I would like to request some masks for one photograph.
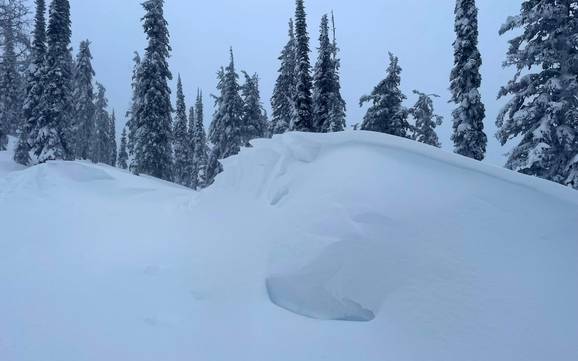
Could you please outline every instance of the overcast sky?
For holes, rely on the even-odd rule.
[[[387,65],[387,52],[391,51],[397,55],[403,68],[402,87],[408,97],[407,106],[416,101],[412,89],[439,94],[441,98],[436,101],[437,111],[447,119],[439,133],[445,149],[451,149],[450,133],[452,104],[447,104],[449,75],[452,65],[453,20],[454,0],[305,0],[312,48],[317,48],[318,29],[321,16],[333,10],[336,18],[338,42],[341,49],[343,94],[348,104],[348,121],[351,125],[362,120],[365,110],[358,106],[360,96],[369,93],[384,76]],[[208,1],[166,0],[165,11],[171,35],[172,54],[170,62],[174,78],[181,73],[189,106],[198,87],[205,92],[206,124],[211,120],[213,101],[207,96],[215,91],[217,69],[228,62],[228,47],[233,46],[238,70],[260,73],[263,100],[267,109],[279,66],[277,58],[287,39],[287,24],[294,11],[294,0],[214,0]],[[74,48],[82,39],[90,39],[97,78],[107,88],[111,106],[119,116],[119,129],[124,123],[123,116],[129,106],[133,50],[141,52],[146,43],[140,20],[143,13],[139,0],[71,0]],[[519,10],[521,0],[479,0],[480,16],[480,46],[484,62],[482,93],[487,110],[486,125],[490,141],[487,161],[501,166],[504,162],[503,154],[508,150],[501,147],[494,137],[496,116],[504,102],[495,100],[498,90],[513,74],[512,69],[502,69],[508,37],[498,37],[498,29],[505,19]],[[312,55],[312,65],[317,57],[315,51]]]

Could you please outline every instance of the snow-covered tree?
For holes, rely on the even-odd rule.
[[[480,68],[482,64],[482,59],[478,47],[478,11],[475,0],[457,0],[455,11],[455,30],[457,38],[454,44],[454,67],[451,73],[450,88],[452,95],[452,100],[457,106],[453,113],[453,139],[456,153],[468,157],[478,160],[484,160],[487,144],[487,137],[484,131],[485,108],[479,91],[481,80]]]
[[[439,97],[438,95],[432,94],[427,94],[414,90],[414,94],[418,95],[418,100],[414,106],[408,110],[415,122],[413,135],[413,139],[419,142],[431,145],[436,147],[441,148],[441,144],[438,136],[435,130],[436,127],[441,125],[443,121],[443,117],[435,114],[434,111],[434,106],[432,97]]]
[[[181,77],[179,74],[177,83],[176,116],[173,131],[174,167],[174,180],[175,182],[184,186],[190,186],[192,169],[192,153],[190,143],[191,141],[189,137],[188,130],[187,108],[186,106]]]
[[[95,73],[92,66],[92,57],[90,49],[90,42],[87,40],[80,43],[79,51],[75,65],[74,78],[73,103],[74,119],[73,126],[76,158],[85,160],[89,159],[95,161],[94,157],[92,145],[95,134],[95,113],[93,79]]]
[[[134,171],[138,174],[147,174],[165,180],[173,180],[173,152],[171,144],[172,134],[172,106],[170,97],[171,93],[168,82],[172,77],[168,63],[168,59],[170,51],[168,25],[165,19],[163,10],[164,0],[147,0],[142,3],[146,13],[143,18],[143,27],[148,39],[148,43],[143,60],[139,67],[136,90],[136,106],[135,123],[131,126],[136,127],[135,133],[134,156]]]
[[[116,130],[116,115],[114,110],[109,118],[108,137],[108,160],[106,163],[111,166],[116,167],[118,155],[117,154]]]
[[[97,92],[95,104],[95,135],[93,138],[93,142],[91,146],[92,150],[91,151],[94,155],[92,161],[96,163],[101,163],[110,164],[110,153],[111,155],[110,146],[111,145],[110,138],[110,116],[107,110],[108,104],[108,100],[106,97],[106,90],[102,84],[97,83]]]
[[[74,152],[71,139],[72,138],[70,122],[70,118],[72,107],[72,57],[70,51],[71,24],[70,17],[70,6],[68,0],[52,0],[49,11],[49,22],[47,32],[47,43],[48,47],[46,59],[46,64],[43,76],[44,87],[41,102],[41,116],[33,132],[34,136],[31,143],[31,148],[40,163],[50,160],[72,159]]]
[[[191,177],[191,188],[196,189],[203,188],[207,186],[208,151],[207,139],[204,124],[204,109],[202,92],[198,91],[195,107],[191,107],[191,110],[189,128],[191,143],[193,167]]]
[[[134,152],[135,148],[137,124],[136,115],[138,113],[139,101],[138,95],[139,93],[138,89],[139,83],[138,79],[141,60],[139,53],[135,51],[133,59],[134,64],[133,69],[131,86],[132,92],[132,97],[130,107],[126,114],[127,120],[128,135],[127,146],[129,157],[129,167],[133,172],[136,171],[134,168],[130,158],[134,158]]]
[[[259,78],[257,74],[251,75],[243,71],[245,82],[241,88],[241,91],[244,104],[243,115],[243,126],[242,133],[244,145],[249,146],[250,141],[257,138],[264,138],[268,131],[268,123],[265,111],[261,102],[259,86]]]
[[[333,71],[332,78],[333,85],[332,86],[332,91],[329,97],[329,122],[323,130],[327,132],[339,132],[345,130],[346,126],[346,103],[341,94],[341,85],[340,74],[341,62],[338,55],[339,51],[337,44],[336,36],[335,19],[332,12],[332,31],[333,35],[332,50]]]
[[[21,126],[19,130],[19,141],[15,153],[14,158],[17,163],[28,166],[31,162],[30,153],[31,145],[31,139],[35,138],[32,132],[36,127],[41,111],[40,104],[43,91],[43,71],[45,67],[46,47],[46,24],[45,15],[46,9],[45,0],[35,0],[36,11],[34,21],[34,26],[32,47],[31,54],[31,63],[26,72],[26,81],[25,96],[23,106],[23,117]]]
[[[21,122],[22,116],[22,82],[21,75],[18,68],[18,61],[16,51],[16,31],[11,14],[2,14],[0,25],[2,40],[0,63],[0,149],[4,149],[6,144],[6,135],[10,134],[14,135]],[[7,6],[7,10],[12,8]]]
[[[407,98],[400,89],[401,79],[400,75],[402,70],[399,64],[399,59],[389,52],[390,64],[387,70],[387,77],[376,86],[371,94],[361,98],[360,106],[367,102],[372,103],[364,118],[361,128],[362,130],[380,132],[402,137],[409,137],[409,132],[411,127],[408,121],[408,110],[403,105],[403,101]]]
[[[127,134],[127,130],[126,126],[123,130],[121,137],[120,146],[118,153],[118,160],[117,164],[119,168],[124,169],[128,169],[128,160],[129,158],[127,146],[128,145]]]
[[[305,9],[303,0],[296,0],[295,28],[296,50],[296,69],[295,73],[296,81],[296,88],[294,102],[294,115],[290,129],[296,131],[303,131],[308,132],[313,130],[313,114],[312,83],[311,68],[309,54],[310,50],[309,43],[309,36],[307,30],[307,23]]]
[[[225,68],[220,70],[218,74],[219,82],[217,87],[220,93],[215,99],[215,111],[209,131],[209,139],[213,146],[213,151],[219,160],[238,154],[241,148],[246,143],[243,134],[243,111],[244,105],[243,100],[240,95],[240,88],[234,62],[233,52],[231,48],[230,55],[230,64]]]
[[[330,100],[334,84],[334,68],[333,56],[334,52],[329,35],[328,15],[323,15],[320,27],[320,35],[319,39],[320,43],[318,50],[319,57],[314,68],[313,82],[313,123],[312,130],[316,132],[325,132],[329,129],[330,119]]]
[[[500,35],[514,30],[517,34],[510,42],[505,66],[514,66],[517,70],[515,77],[500,92],[499,97],[512,96],[498,117],[497,124],[499,128],[497,136],[503,145],[515,138],[519,142],[509,156],[506,167],[522,173],[539,177],[578,188],[578,23],[578,0],[527,0],[522,3],[520,14],[514,17],[510,17],[500,30]]]
[[[289,23],[289,41],[285,46],[279,58],[281,65],[271,101],[273,111],[270,129],[270,134],[281,134],[287,132],[290,127],[294,112],[294,102],[296,86],[296,77],[295,73],[296,69],[296,48],[295,41],[293,20],[291,19]]]

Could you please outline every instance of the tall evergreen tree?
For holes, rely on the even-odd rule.
[[[21,122],[22,114],[22,96],[21,92],[22,88],[22,80],[18,68],[17,56],[15,47],[16,45],[14,19],[9,13],[1,18],[0,28],[3,42],[2,43],[0,63],[0,149],[4,149],[6,144],[6,135],[10,134],[14,135]]]
[[[127,130],[126,126],[123,130],[121,137],[120,147],[118,153],[118,167],[122,169],[128,169],[128,162],[129,158],[127,146],[128,146],[127,134]]]
[[[480,68],[482,64],[482,59],[478,47],[478,11],[475,0],[457,0],[455,11],[455,30],[457,37],[454,43],[454,59],[455,65],[451,73],[450,89],[452,93],[452,100],[457,106],[453,113],[453,139],[456,153],[468,157],[478,160],[484,160],[487,144],[487,137],[484,131],[485,108],[479,91],[481,80]]]
[[[232,48],[230,51],[230,64],[225,68],[220,70],[218,74],[219,82],[217,87],[221,95],[215,97],[215,111],[209,131],[209,139],[213,146],[213,151],[218,159],[224,159],[239,153],[240,149],[244,144],[243,129],[243,111],[244,104],[239,92],[240,88],[238,81],[239,77],[235,69],[234,58]]]
[[[114,110],[109,118],[108,135],[108,159],[107,163],[111,166],[116,167],[118,155],[117,154],[116,130],[116,115]]]
[[[522,4],[520,14],[510,18],[501,28],[500,35],[515,30],[517,34],[510,42],[505,66],[514,66],[517,72],[514,78],[500,91],[499,97],[513,96],[498,117],[497,123],[499,130],[497,136],[501,143],[505,144],[514,139],[519,139],[519,143],[510,154],[506,167],[522,173],[539,177],[578,188],[578,4],[577,0],[525,0]]]
[[[295,28],[296,48],[296,89],[294,101],[295,106],[294,117],[291,126],[291,130],[308,132],[313,130],[313,112],[312,85],[311,68],[309,54],[310,50],[305,9],[303,0],[296,0]]]
[[[328,16],[323,14],[320,27],[320,38],[319,36],[320,45],[318,49],[319,57],[315,66],[313,79],[314,83],[313,94],[313,123],[312,130],[316,132],[327,132],[329,128],[330,118],[331,95],[333,91],[334,81],[334,73],[333,48],[330,41],[329,32]]]
[[[47,43],[48,47],[43,81],[45,85],[41,101],[42,105],[41,116],[34,131],[35,137],[32,141],[31,148],[40,163],[50,160],[73,159],[74,151],[71,146],[71,136],[70,117],[72,106],[72,91],[71,87],[72,75],[72,58],[69,47],[71,34],[70,7],[68,0],[52,0],[49,11],[49,22],[47,32]]]
[[[335,132],[339,132],[345,130],[346,126],[346,103],[341,94],[341,85],[340,74],[341,62],[338,55],[339,49],[337,45],[336,35],[335,20],[333,13],[332,14],[332,31],[333,35],[332,50],[333,69],[332,80],[333,84],[329,99],[329,124],[322,131]]]
[[[77,59],[75,63],[73,99],[74,122],[73,127],[75,146],[75,154],[77,159],[89,160],[94,160],[93,150],[91,146],[95,135],[95,113],[93,79],[95,73],[92,66],[92,57],[90,49],[90,42],[87,40],[81,42]]]
[[[15,153],[14,158],[17,163],[28,166],[31,162],[30,152],[32,139],[37,138],[32,132],[38,123],[41,112],[41,100],[44,89],[43,82],[43,71],[45,67],[46,51],[46,26],[45,15],[46,9],[45,0],[35,0],[36,12],[34,21],[33,42],[32,44],[31,63],[26,73],[26,82],[25,95],[23,107],[23,120],[20,128],[19,141]]]
[[[181,78],[179,74],[177,84],[176,117],[173,132],[173,143],[175,165],[174,172],[174,180],[175,182],[184,186],[190,186],[192,169],[192,153],[190,143],[191,141],[188,132],[188,126],[187,111]]]
[[[390,64],[387,70],[387,76],[374,89],[371,95],[365,96],[361,98],[360,103],[362,105],[368,101],[372,104],[365,115],[364,120],[361,126],[362,130],[372,131],[385,133],[400,137],[409,137],[409,132],[411,128],[408,121],[408,112],[402,104],[406,97],[400,90],[401,79],[400,75],[402,70],[399,64],[399,59],[391,53],[389,53]]]
[[[243,141],[246,146],[249,146],[250,141],[257,138],[264,138],[268,131],[268,122],[266,118],[265,111],[261,102],[259,86],[259,78],[257,74],[251,76],[247,73],[243,72],[245,78],[245,82],[241,88],[241,91],[244,104],[243,117]]]
[[[94,154],[93,162],[98,163],[110,164],[110,120],[110,116],[107,110],[108,104],[108,100],[106,97],[106,90],[102,84],[97,83],[97,94],[95,104],[95,135],[93,138],[92,151]]]
[[[191,113],[189,127],[191,143],[193,166],[191,177],[191,188],[196,189],[203,188],[207,186],[208,151],[207,140],[204,124],[204,110],[202,93],[199,90],[196,101],[195,106],[191,108]]]
[[[165,180],[173,180],[173,151],[171,146],[172,132],[172,108],[170,96],[171,92],[168,83],[172,78],[168,63],[168,59],[170,51],[168,25],[165,19],[163,10],[164,0],[147,0],[142,4],[146,13],[143,19],[143,27],[148,39],[148,45],[143,59],[138,71],[137,100],[138,105],[136,111],[134,128],[136,126],[134,158],[135,165],[134,169],[137,174],[147,174]]]
[[[134,158],[135,145],[136,141],[137,121],[136,116],[138,113],[138,108],[140,104],[138,96],[139,92],[138,88],[139,84],[139,72],[141,61],[139,53],[135,51],[133,59],[134,64],[133,69],[131,88],[132,88],[132,97],[130,107],[126,114],[127,120],[128,136],[128,140],[127,147],[129,155],[129,163],[131,157]],[[133,164],[128,164],[132,171],[136,171],[133,166]]]
[[[272,120],[270,126],[270,133],[275,134],[282,134],[289,130],[295,109],[294,101],[296,88],[296,46],[295,41],[293,20],[291,19],[289,23],[289,40],[282,52],[279,58],[281,65],[271,101],[273,111],[272,116]]]
[[[418,100],[414,106],[409,110],[409,114],[413,117],[415,123],[413,139],[426,144],[441,148],[441,144],[435,129],[436,127],[441,125],[444,117],[434,114],[434,106],[432,97],[439,97],[438,95],[430,94],[430,95],[414,90],[414,94],[418,95]]]

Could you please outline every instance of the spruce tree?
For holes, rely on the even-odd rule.
[[[74,150],[71,145],[71,133],[70,118],[72,107],[72,58],[69,47],[71,34],[70,9],[69,0],[52,0],[49,11],[49,22],[47,32],[47,43],[48,47],[46,59],[46,65],[43,74],[44,89],[41,101],[41,116],[34,131],[31,148],[40,163],[52,160],[72,159],[74,155]]]
[[[189,129],[191,133],[191,148],[193,153],[192,157],[193,163],[193,168],[191,176],[191,188],[196,189],[207,187],[207,177],[208,157],[209,159],[206,133],[204,126],[204,110],[202,93],[199,90],[194,108],[191,108],[191,112]]]
[[[419,142],[441,148],[441,144],[435,129],[436,127],[441,125],[444,117],[434,114],[434,106],[432,97],[439,97],[438,95],[430,94],[430,95],[414,90],[414,94],[418,95],[418,100],[414,106],[409,110],[409,114],[413,117],[415,123],[413,139]]]
[[[89,160],[94,160],[94,156],[91,145],[95,136],[95,113],[93,79],[95,73],[92,66],[92,57],[90,49],[90,43],[87,39],[86,41],[81,42],[75,65],[74,79],[73,102],[74,120],[73,127],[75,146],[75,154],[77,159]]]
[[[30,155],[31,143],[36,137],[32,132],[36,129],[41,113],[41,100],[44,89],[43,82],[43,70],[45,69],[46,47],[46,28],[45,13],[46,11],[45,0],[35,0],[36,10],[34,24],[33,39],[31,53],[31,63],[26,73],[26,80],[25,96],[23,106],[23,117],[20,129],[19,140],[15,153],[14,158],[17,163],[24,165],[30,165],[32,161]]]
[[[126,126],[123,130],[121,137],[120,148],[118,152],[118,161],[117,163],[119,168],[124,169],[128,169],[128,160],[129,158],[127,146],[128,145],[127,134],[127,130]]]
[[[4,149],[7,141],[7,134],[15,135],[17,129],[21,123],[22,113],[22,96],[21,92],[22,86],[22,80],[18,68],[18,61],[16,51],[16,39],[14,19],[9,13],[1,18],[0,28],[3,42],[2,42],[0,62],[0,149]]]
[[[339,50],[337,44],[336,35],[335,20],[332,12],[332,31],[333,35],[332,50],[333,69],[332,80],[333,84],[329,99],[329,125],[321,131],[334,132],[339,132],[345,130],[346,126],[346,103],[341,94],[341,89],[340,72],[341,62],[338,56]]]
[[[114,110],[109,118],[108,137],[108,159],[107,163],[111,166],[116,167],[118,154],[117,156],[116,128],[116,115]]]
[[[106,90],[102,84],[97,83],[97,94],[95,104],[95,135],[93,138],[93,142],[91,146],[93,150],[91,151],[94,155],[93,162],[98,163],[110,164],[110,116],[107,110],[108,104],[108,100],[106,97]]]
[[[539,177],[578,188],[578,37],[578,1],[574,0],[527,0],[522,3],[520,14],[510,18],[501,28],[500,35],[515,30],[516,36],[511,40],[505,65],[515,67],[517,71],[513,79],[499,93],[500,97],[512,96],[498,117],[497,124],[499,129],[497,136],[501,143],[505,144],[515,139],[519,142],[510,154],[506,167],[522,173]]]
[[[295,41],[293,20],[291,19],[289,23],[289,40],[282,52],[279,58],[281,65],[271,101],[273,111],[272,116],[272,120],[270,126],[270,133],[275,134],[282,134],[289,130],[295,109],[294,101],[296,88],[296,77],[295,73],[296,69],[296,46]]]
[[[244,107],[243,100],[239,94],[240,88],[238,81],[238,75],[235,69],[234,58],[232,48],[230,51],[230,64],[225,68],[220,70],[218,74],[219,82],[217,88],[221,94],[215,97],[215,111],[209,131],[209,139],[213,146],[213,151],[217,159],[224,159],[237,154],[245,143],[245,139],[243,136],[243,113]]]
[[[251,76],[247,73],[243,72],[245,78],[245,82],[241,88],[241,91],[244,104],[243,115],[243,142],[245,146],[250,146],[249,142],[254,139],[259,138],[264,138],[267,133],[268,125],[264,109],[261,102],[259,86],[259,78],[257,74]]]
[[[458,106],[453,112],[453,139],[456,153],[468,157],[478,160],[484,160],[487,144],[487,137],[484,131],[485,108],[479,91],[481,80],[480,68],[482,64],[482,59],[478,47],[478,11],[475,0],[457,0],[455,11],[455,30],[457,37],[454,43],[454,59],[455,65],[451,73],[450,89],[452,93],[452,101]]]
[[[165,0],[147,0],[142,4],[146,13],[143,19],[143,25],[148,41],[144,57],[138,71],[137,100],[138,105],[136,110],[134,127],[136,127],[135,136],[134,152],[135,172],[139,174],[145,174],[165,180],[173,180],[173,151],[171,146],[172,132],[172,107],[170,97],[171,93],[168,82],[172,77],[167,60],[170,52],[168,24],[164,17],[163,6]]]
[[[313,79],[314,83],[313,98],[313,125],[312,130],[316,132],[328,132],[330,121],[330,99],[333,91],[334,79],[334,73],[333,48],[329,36],[329,32],[328,15],[323,15],[321,22],[319,39],[320,43],[318,50],[319,57],[315,66]]]
[[[303,0],[296,0],[295,28],[296,48],[296,89],[294,101],[295,107],[294,116],[291,126],[291,130],[308,132],[313,130],[313,112],[312,85],[311,68],[309,54],[310,50],[309,43],[309,36],[307,30],[306,14]]]
[[[132,92],[132,97],[130,107],[126,114],[127,119],[128,137],[127,142],[127,146],[128,152],[130,157],[134,158],[134,153],[136,140],[137,122],[136,116],[138,112],[138,108],[140,104],[138,96],[139,76],[139,72],[141,61],[139,53],[135,51],[133,59],[134,64],[133,69],[131,86]],[[129,164],[129,168],[134,172],[136,171],[132,166],[132,164]]]
[[[400,75],[402,70],[399,64],[399,59],[391,53],[389,53],[390,64],[387,70],[387,76],[374,89],[371,95],[365,96],[361,98],[360,103],[362,105],[367,102],[372,103],[364,118],[361,128],[362,130],[380,132],[400,137],[409,137],[409,132],[411,128],[408,121],[408,111],[404,107],[402,103],[406,98],[399,88],[401,81]]]
[[[190,186],[192,169],[192,155],[190,143],[190,139],[188,133],[188,126],[187,111],[181,78],[179,74],[177,84],[176,117],[173,132],[174,166],[174,180],[175,182],[184,186]]]

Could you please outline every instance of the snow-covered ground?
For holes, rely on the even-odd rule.
[[[137,361],[231,360],[330,361],[489,361],[578,360],[578,192],[541,180],[511,173],[405,140],[361,131],[330,135],[290,134],[264,141],[226,161],[224,172],[213,187],[201,193],[146,177],[136,177],[117,169],[80,162],[54,162],[23,170],[10,162],[10,152],[0,153],[0,360],[5,361]]]

